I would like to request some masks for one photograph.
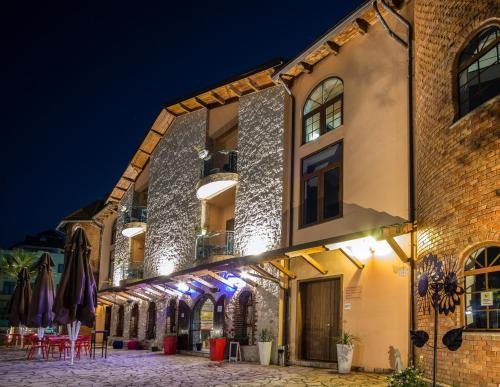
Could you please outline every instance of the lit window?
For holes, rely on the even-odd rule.
[[[500,330],[500,246],[489,246],[478,249],[467,258],[465,262],[464,272],[465,280],[465,324],[467,329],[476,330]]]
[[[301,195],[302,202],[301,221],[301,226],[305,226],[340,217],[342,213],[342,143],[339,142],[302,160]]]
[[[500,93],[500,28],[497,26],[490,26],[477,34],[462,51],[460,55],[457,72],[458,76],[458,81],[459,113],[460,117],[468,113],[481,104],[494,97]]]
[[[64,264],[58,264],[58,273],[63,273],[64,271]]]
[[[303,142],[306,143],[311,141],[323,134],[342,125],[343,121],[343,84],[340,79],[335,77],[326,79],[313,90],[309,96],[304,106],[303,115]]]

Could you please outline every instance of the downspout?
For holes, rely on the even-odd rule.
[[[409,221],[415,224],[415,181],[414,148],[413,89],[413,32],[411,23],[393,9],[387,4],[387,0],[380,0],[381,6],[401,24],[405,27],[407,34],[407,42],[393,31],[391,29],[381,14],[378,8],[377,0],[373,0],[372,4],[377,18],[391,37],[406,48],[407,52],[407,80],[408,84],[407,89],[407,96],[408,102],[407,106],[408,128],[409,166],[409,179],[408,183],[409,189]],[[410,278],[410,330],[416,330],[416,324],[414,308],[415,267],[416,252],[415,231],[411,231],[411,238]],[[415,354],[414,347],[410,340],[409,345],[409,358],[415,365]]]
[[[293,215],[294,207],[294,166],[295,144],[295,99],[290,89],[281,78],[281,82],[285,90],[290,97],[291,105],[291,122],[290,126],[291,130],[290,147],[291,148],[290,155],[290,160],[289,164],[291,169],[290,170],[289,190],[290,194],[289,211],[288,245],[289,246],[293,246],[293,223],[294,219]],[[284,329],[283,340],[283,346],[285,351],[284,356],[285,357],[284,362],[286,366],[289,355],[289,317],[291,297],[290,296],[290,280],[287,276],[287,285],[285,290],[284,288],[284,303],[283,308],[284,322],[283,331]],[[287,269],[290,262],[286,262]]]

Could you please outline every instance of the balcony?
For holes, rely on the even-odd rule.
[[[147,208],[142,206],[134,206],[123,214],[124,219],[124,223],[122,231],[122,234],[127,237],[130,238],[145,232],[146,230],[147,212]]]
[[[196,259],[203,260],[211,258],[233,256],[234,252],[234,231],[221,231],[219,232],[210,232],[204,235],[198,235],[196,242]]]
[[[122,279],[120,282],[120,286],[143,279],[144,270],[144,266],[143,262],[139,262],[141,263],[129,263],[128,267],[122,269]]]
[[[207,200],[216,196],[220,193],[236,185],[238,181],[237,168],[237,151],[231,150],[221,150],[213,153],[207,156],[204,161],[201,173],[201,179],[197,186],[197,197],[201,200]]]

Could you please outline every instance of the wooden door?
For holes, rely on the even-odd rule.
[[[302,325],[301,346],[302,358],[305,360],[326,361],[333,362],[337,362],[336,345],[335,338],[341,335],[341,317],[340,300],[341,290],[340,277],[331,279],[306,282],[300,283],[300,289],[302,317]]]

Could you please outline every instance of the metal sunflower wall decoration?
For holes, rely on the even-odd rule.
[[[438,315],[441,314],[449,315],[454,313],[456,308],[461,302],[460,296],[465,292],[461,284],[462,279],[458,277],[458,262],[451,256],[446,256],[440,261],[436,255],[430,254],[422,259],[420,264],[417,269],[417,278],[418,310],[424,314],[430,314],[434,309],[434,342],[432,346],[434,353],[433,382],[433,386],[436,386],[437,357]],[[462,334],[464,327],[460,327],[449,331],[443,336],[442,341],[446,348],[452,351],[458,350],[462,343]],[[410,332],[413,343],[419,348],[424,346],[427,342],[429,338],[428,333],[422,330]]]

